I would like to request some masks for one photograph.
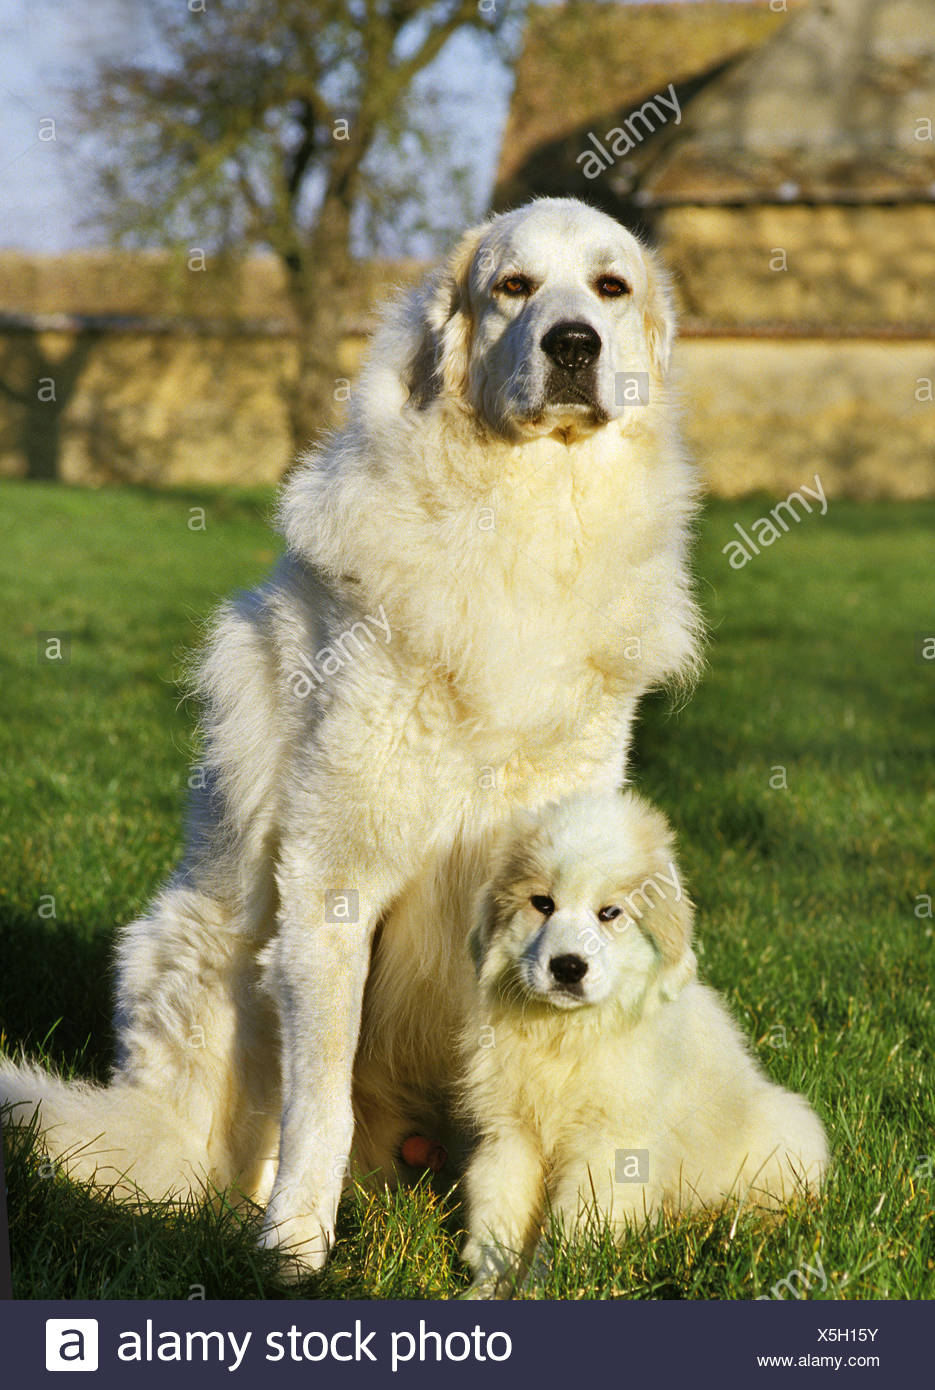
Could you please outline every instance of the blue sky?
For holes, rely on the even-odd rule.
[[[79,140],[69,113],[68,88],[91,76],[98,61],[140,51],[146,44],[145,30],[135,19],[145,8],[145,0],[94,0],[80,7],[69,0],[0,0],[0,248],[48,252],[107,245],[107,231],[90,215],[94,146]],[[470,163],[478,212],[491,186],[510,90],[509,76],[487,61],[468,35],[455,37],[432,71],[433,81],[445,89],[447,115],[456,155]],[[400,249],[416,255],[430,248],[415,244]]]
[[[129,7],[114,0],[94,0],[85,8],[53,0],[0,0],[0,247],[52,251],[101,242],[102,236],[80,226],[88,201],[87,159],[79,152],[65,94],[71,74],[90,72],[97,57],[124,50],[133,37],[128,22]],[[48,119],[55,121],[55,139],[39,140],[40,127],[49,134]]]

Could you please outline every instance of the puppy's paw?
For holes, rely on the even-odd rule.
[[[283,1277],[290,1283],[298,1283],[324,1266],[334,1237],[333,1224],[325,1223],[313,1215],[304,1215],[279,1217],[271,1204],[264,1221],[259,1242],[263,1248],[279,1250],[289,1257],[282,1271]]]
[[[513,1254],[500,1247],[486,1245],[472,1237],[467,1241],[461,1257],[471,1268],[474,1276],[472,1285],[459,1297],[474,1300],[501,1299],[506,1300],[512,1297],[519,1264]]]

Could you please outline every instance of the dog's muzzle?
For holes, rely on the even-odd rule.
[[[602,346],[600,336],[590,325],[579,321],[560,321],[552,326],[541,338],[540,347],[551,364],[545,383],[545,401],[547,405],[565,405],[581,407],[593,411],[597,409],[595,368]]]

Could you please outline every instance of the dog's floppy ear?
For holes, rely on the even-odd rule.
[[[446,262],[428,283],[419,302],[419,337],[409,364],[406,382],[412,403],[423,409],[442,392],[462,398],[467,393],[469,355],[472,325],[469,291],[469,275],[474,257],[487,230],[487,223],[465,233]]]
[[[644,248],[644,254],[647,268],[648,290],[643,315],[645,336],[657,375],[662,379],[668,371],[676,328],[676,322],[671,285],[668,274],[655,254]]]
[[[680,886],[678,897],[667,895],[654,905],[645,922],[662,955],[662,969],[658,979],[658,988],[661,999],[674,1001],[697,972],[697,959],[691,947],[693,924],[693,906]]]
[[[697,958],[692,948],[688,946],[678,961],[673,964],[664,967],[658,982],[659,995],[664,1001],[671,1002],[677,999],[687,984],[697,976]]]

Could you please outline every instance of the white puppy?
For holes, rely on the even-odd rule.
[[[491,880],[483,891],[471,939],[478,975],[475,1013],[465,1031],[464,1105],[481,1138],[466,1175],[470,1233],[464,1256],[475,1272],[475,1293],[490,1293],[509,1285],[535,1246],[547,1209],[571,1231],[598,1213],[620,1230],[657,1214],[737,1201],[749,1206],[776,1206],[820,1182],[829,1157],[823,1127],[805,1099],[770,1082],[757,1065],[717,994],[695,979],[691,909],[673,859],[672,835],[664,817],[632,793],[567,798],[536,816],[521,814],[499,853]]]
[[[355,388],[347,423],[290,476],[279,509],[288,552],[268,583],[224,606],[198,672],[205,743],[184,862],[145,915],[120,935],[117,976],[118,1067],[108,1088],[75,1087],[28,1065],[0,1064],[0,1096],[25,1117],[39,1104],[46,1144],[79,1174],[107,1184],[123,1177],[153,1196],[232,1183],[267,1207],[265,1241],[290,1247],[303,1268],[319,1267],[328,1250],[352,1140],[362,1169],[387,1168],[432,1096],[449,1092],[465,965],[462,886],[486,860],[490,839],[515,806],[621,782],[637,699],[649,688],[693,670],[698,626],[686,560],[696,481],[680,450],[666,384],[673,323],[665,281],[653,256],[612,219],[574,200],[542,200],[468,231],[441,270],[389,308]]]

